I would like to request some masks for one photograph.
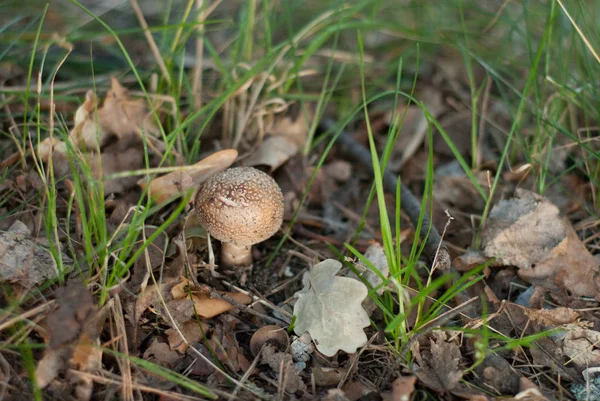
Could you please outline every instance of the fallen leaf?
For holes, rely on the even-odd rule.
[[[532,322],[544,329],[547,328],[553,328],[575,322],[580,317],[580,313],[570,308],[564,307],[558,307],[554,309],[534,309],[524,308],[524,312],[528,318],[530,318]]]
[[[87,326],[96,312],[96,308],[92,296],[83,283],[75,281],[65,287],[61,287],[56,290],[56,296],[58,308],[47,317],[47,324],[49,335],[49,348],[57,348],[72,341],[88,330]]]
[[[76,146],[86,151],[98,151],[106,142],[109,136],[103,127],[97,119],[96,108],[96,100],[94,92],[90,90],[86,93],[86,98],[83,104],[76,111],[74,119],[74,127],[69,134],[69,137]]]
[[[150,182],[149,192],[153,200],[158,203],[162,203],[180,196],[190,188],[198,186],[213,175],[231,166],[237,157],[238,153],[236,149],[227,149],[215,153],[190,166],[181,166],[181,169],[154,179]],[[144,179],[137,182],[143,189],[146,189],[147,181]]]
[[[364,256],[373,266],[378,271],[375,271],[361,262],[356,263],[355,267],[362,277],[364,279],[374,288],[378,287],[389,275],[389,268],[386,256],[383,248],[380,243],[373,241],[367,250],[365,251]],[[381,287],[376,292],[381,295],[385,291],[385,287]],[[348,277],[358,277],[352,272]]]
[[[600,366],[600,332],[579,327],[567,327],[567,331],[564,337],[558,341],[554,340],[561,347],[564,354],[580,371],[589,367],[596,367]]]
[[[388,112],[384,117],[389,126],[393,125],[396,118],[399,118],[402,123],[398,139],[393,150],[388,167],[392,171],[399,171],[416,152],[423,142],[426,136],[429,123],[421,108],[414,105],[410,105],[407,110],[407,105],[399,105],[396,110]],[[446,108],[443,103],[441,92],[435,88],[428,87],[422,90],[420,96],[423,101],[425,107],[432,116],[436,117],[443,113]]]
[[[306,142],[309,128],[307,123],[312,117],[312,110],[308,111],[308,119],[301,110],[297,110],[295,116],[290,115],[278,116],[273,124],[267,131],[268,136],[262,141],[251,155],[243,161],[243,165],[250,166],[264,165],[270,167],[271,172],[278,168],[293,156],[299,152]]]
[[[276,347],[270,344],[264,346],[261,355],[261,362],[270,366],[273,371],[280,377],[281,375],[282,383],[285,383],[285,390],[294,393],[297,391],[306,391],[306,385],[300,376],[293,362],[292,357],[289,353],[277,351]]]
[[[448,340],[448,335],[442,331],[433,331],[428,337],[430,341],[427,351],[419,351],[419,344],[417,341],[412,348],[417,363],[415,366],[415,374],[422,383],[429,388],[437,392],[446,393],[454,389],[462,377],[462,372],[459,366],[461,358],[461,353],[457,344]]]
[[[264,165],[270,167],[270,171],[273,171],[282,165],[299,151],[300,147],[290,138],[286,136],[271,136],[262,141],[258,148],[242,163],[246,166],[251,166]]]
[[[143,357],[145,360],[154,361],[161,366],[168,368],[174,368],[177,364],[183,357],[175,351],[170,349],[169,345],[167,343],[159,342],[157,338],[154,338],[151,344],[145,352],[144,351]]]
[[[352,174],[352,164],[347,161],[343,160],[335,160],[328,164],[323,167],[325,172],[327,176],[331,178],[337,182],[346,182],[351,178]]]
[[[400,376],[392,382],[392,401],[409,401],[411,398],[411,396],[415,390],[416,378],[415,376]]]
[[[559,216],[559,209],[546,199],[529,191],[518,189],[515,198],[499,202],[491,211],[487,225],[482,235],[485,255],[496,258],[501,264],[519,267],[518,276],[524,280],[555,292],[569,291],[575,296],[595,297],[600,301],[600,294],[598,282],[598,262],[590,253],[567,221]]]
[[[140,145],[139,147],[131,147],[125,150],[121,150],[113,149],[113,151],[107,149],[102,154],[92,153],[86,155],[90,168],[95,179],[102,180],[106,177],[114,174],[138,169],[144,166],[144,153],[143,149]],[[138,179],[134,176],[126,176],[118,178],[103,181],[104,190],[105,194],[118,194],[123,193],[136,186]]]
[[[369,394],[374,393],[379,393],[374,390],[375,387],[372,383],[370,387],[364,383],[359,380],[361,379],[356,379],[348,382],[342,388],[346,397],[351,401],[356,401]]]
[[[81,150],[78,155],[81,162],[88,164],[95,179],[99,180],[112,174],[135,170],[145,167],[143,135],[147,134],[145,145],[156,154],[162,154],[165,148],[164,144],[156,138],[160,132],[155,123],[150,107],[144,99],[132,99],[127,89],[122,86],[116,78],[112,78],[111,87],[104,100],[102,107],[97,108],[94,92],[88,91],[84,102],[75,113],[74,126],[69,135],[69,139],[75,148]],[[66,144],[54,138],[46,138],[36,149],[41,160],[47,163],[52,154],[56,177],[70,176]],[[104,194],[124,193],[137,184],[136,176],[128,176],[104,182]],[[157,163],[151,160],[151,166]]]
[[[368,294],[368,290],[364,284],[357,280],[345,277],[336,277],[335,275],[342,267],[341,262],[331,259],[327,259],[311,268],[303,277],[304,289],[296,293],[298,299],[294,307],[294,314],[296,318],[296,324],[294,330],[299,336],[308,331],[315,343],[318,350],[326,356],[333,356],[339,349],[349,353],[355,353],[357,348],[367,343],[367,337],[362,329],[370,325],[369,316],[360,304]]]
[[[171,291],[174,300],[187,299],[191,299],[193,303],[194,313],[203,318],[208,319],[216,316],[228,311],[236,308],[236,306],[224,300],[217,298],[213,298],[203,289],[199,289],[192,286],[188,289],[187,287],[191,284],[188,279],[182,276],[179,284],[173,287]],[[247,305],[252,302],[252,298],[246,294],[217,291],[221,295],[225,295],[231,298],[240,304]]]
[[[169,348],[182,354],[186,351],[190,343],[196,343],[201,341],[206,335],[209,329],[209,325],[205,322],[192,319],[183,323],[180,328],[181,332],[187,341],[187,342],[182,339],[179,331],[174,328],[171,328],[165,331],[168,337]]]
[[[131,99],[128,89],[122,86],[116,78],[112,76],[111,81],[111,88],[107,93],[102,106],[98,111],[98,123],[106,132],[111,133],[122,139],[128,136],[134,136],[138,137],[142,132],[156,137],[160,132],[154,122],[154,118],[147,103],[144,99]]]
[[[237,319],[229,318],[226,314],[219,319],[222,323],[215,326],[215,329],[211,338],[207,341],[209,348],[213,350],[214,354],[221,362],[227,366],[234,372],[247,372],[250,366],[249,362],[240,348],[236,335],[236,326],[238,323]]]
[[[19,221],[15,221],[8,230],[0,235],[0,281],[17,284],[24,289],[28,289],[42,283],[48,279],[56,278],[58,273],[58,267],[49,249],[40,245],[32,238],[29,230],[25,224]],[[70,259],[65,256],[64,260],[68,261]]]
[[[236,308],[236,306],[224,300],[216,298],[212,298],[207,294],[192,294],[191,298],[193,300],[196,313],[201,317],[207,319],[211,318]],[[227,295],[240,304],[247,305],[252,302],[252,298],[245,294],[240,293],[218,292],[222,295]]]
[[[500,395],[514,394],[518,392],[520,376],[507,360],[496,354],[490,352],[484,359],[475,369],[476,374],[475,378],[480,384],[480,388],[490,388]]]
[[[94,320],[96,309],[92,296],[85,285],[78,281],[74,281],[56,290],[56,299],[58,307],[47,316],[46,321],[48,344],[43,357],[37,365],[35,374],[38,385],[42,388],[46,387],[53,380],[68,366],[86,371],[92,371],[100,367],[101,350],[98,346],[99,333]]]

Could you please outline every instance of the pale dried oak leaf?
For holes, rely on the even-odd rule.
[[[544,197],[529,191],[518,189],[515,198],[501,201],[491,210],[487,226],[482,234],[485,256],[495,258],[500,264],[518,266],[520,279],[555,292],[568,290],[575,296],[584,296],[600,298],[598,275],[598,263],[578,237],[571,225],[559,215],[559,209]]]
[[[296,318],[295,332],[300,335],[308,331],[315,343],[318,350],[326,356],[333,356],[339,349],[349,353],[355,353],[357,348],[367,343],[367,337],[362,329],[370,325],[369,316],[360,304],[369,292],[364,284],[354,279],[335,276],[342,266],[341,262],[331,259],[327,259],[311,268],[303,277],[304,289],[296,293],[298,299],[294,307],[294,314]]]

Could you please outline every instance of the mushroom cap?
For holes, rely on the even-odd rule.
[[[196,196],[194,205],[199,221],[213,237],[223,242],[231,242],[237,245],[248,246],[265,240],[273,235],[279,228],[283,222],[284,200],[281,190],[273,178],[259,170],[251,167],[241,167],[228,169],[213,176],[201,187]]]

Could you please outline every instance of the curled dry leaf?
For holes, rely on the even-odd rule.
[[[190,188],[195,188],[215,174],[231,166],[239,154],[236,149],[227,149],[215,153],[190,166],[181,166],[180,170],[174,171],[165,175],[152,180],[149,187],[149,192],[152,199],[158,203],[162,203],[180,196]],[[144,179],[137,182],[145,190],[147,183]]]
[[[494,257],[500,262],[506,265],[513,265],[519,268],[518,274],[523,279],[531,283],[556,292],[568,290],[575,296],[595,297],[600,300],[598,277],[598,263],[579,239],[573,229],[567,221],[559,216],[559,209],[545,198],[528,191],[519,189],[515,198],[501,201],[492,209],[483,236],[485,256]]]
[[[88,163],[95,179],[101,179],[112,174],[138,169],[144,167],[144,153],[142,136],[146,134],[147,146],[157,154],[164,152],[164,145],[156,138],[160,132],[155,123],[150,107],[144,99],[131,99],[128,90],[121,85],[116,78],[112,78],[111,87],[104,100],[102,107],[97,108],[95,94],[91,91],[87,92],[85,101],[76,111],[73,128],[69,135],[69,139],[74,147],[82,152],[78,155],[82,161]],[[67,161],[67,145],[53,137],[41,142],[35,151],[43,162],[47,163],[52,155],[54,162],[56,176],[69,175],[69,165]],[[136,177],[125,177],[104,182],[104,193],[122,193],[135,186],[137,181]]]
[[[307,122],[312,118],[312,113],[309,109],[308,118],[301,110],[295,116],[287,115],[278,117],[268,131],[269,136],[259,144],[255,151],[242,163],[246,166],[253,166],[264,165],[270,167],[271,171],[275,170],[300,151],[304,145],[307,139],[309,127]]]
[[[160,285],[149,285],[143,293],[139,294],[135,302],[131,323],[137,327],[137,323],[146,309],[151,306],[163,319],[166,323],[172,326],[171,317],[180,325],[188,321],[197,315],[206,319],[212,318],[237,307],[221,299],[213,298],[204,291],[195,288],[185,276],[177,278],[165,277]],[[252,298],[242,293],[233,293],[219,292],[219,294],[228,296],[240,304],[246,305],[252,303]]]
[[[160,132],[156,124],[149,106],[144,99],[132,99],[127,88],[123,87],[116,78],[111,77],[111,88],[107,93],[102,106],[98,111],[98,123],[104,131],[115,135],[121,139],[128,136],[139,136],[142,132],[157,137]]]
[[[69,134],[70,138],[77,147],[87,150],[92,151],[100,149],[106,142],[108,135],[106,131],[96,118],[96,98],[94,92],[90,90],[86,93],[86,98],[83,104],[77,109],[74,120],[74,128]]]
[[[294,330],[299,336],[308,331],[315,342],[317,349],[326,356],[333,356],[339,349],[349,353],[355,353],[357,348],[366,344],[367,338],[363,330],[370,322],[368,315],[360,304],[368,294],[367,287],[359,281],[351,278],[335,276],[342,266],[341,262],[331,259],[327,259],[311,268],[303,277],[304,289],[296,293],[298,299],[294,307],[294,314],[296,318],[296,324]]]

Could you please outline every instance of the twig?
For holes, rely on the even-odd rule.
[[[436,228],[432,224],[427,214],[423,214],[422,219],[422,224],[420,232],[420,238],[426,241],[424,251],[430,262],[436,261],[436,266],[446,271],[450,266],[450,256],[448,250],[442,243],[442,239]],[[360,164],[372,172],[372,160],[370,151],[360,144],[348,133],[342,130],[341,134],[337,137],[337,149],[341,152],[343,156]],[[401,191],[401,206],[415,227],[417,226],[420,218],[421,210],[420,202],[404,184],[400,181]],[[398,178],[396,175],[386,170],[383,174],[383,186],[386,191],[395,194]],[[333,131],[337,126],[337,122],[332,119],[326,118],[321,123],[323,128],[328,131]]]

